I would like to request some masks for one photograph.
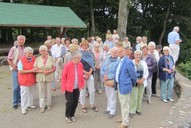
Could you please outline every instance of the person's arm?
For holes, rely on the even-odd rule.
[[[67,75],[68,70],[68,66],[67,63],[64,67],[64,69],[62,73],[61,82],[61,89],[65,94],[66,89],[66,85],[67,77],[68,73]]]
[[[134,86],[137,81],[137,73],[136,72],[134,63],[130,60],[128,63],[128,65],[127,69],[131,78],[132,82],[132,83]]]

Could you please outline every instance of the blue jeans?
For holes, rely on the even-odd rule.
[[[19,105],[17,104],[21,102],[20,91],[20,86],[18,82],[18,71],[16,70],[12,70],[12,74],[13,84],[13,107],[15,105]]]
[[[168,99],[172,99],[172,95],[174,83],[174,78],[172,78],[168,79],[164,80],[166,81],[160,80],[161,94],[161,99],[164,100]],[[166,90],[167,92],[167,97],[166,94]]]

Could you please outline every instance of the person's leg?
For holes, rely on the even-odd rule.
[[[138,88],[138,93],[137,106],[137,112],[141,113],[142,100],[144,91],[144,85],[139,87]]]
[[[29,91],[29,87],[23,86],[21,86],[21,110],[23,114],[26,114],[26,112],[28,105],[28,97]]]
[[[151,97],[152,91],[151,83],[152,85],[151,81],[152,83],[152,77],[148,77],[147,80],[147,84],[146,89],[147,95],[146,93],[147,97],[147,101],[150,105],[151,101]]]
[[[51,87],[51,82],[46,82],[46,86],[45,84],[46,90],[45,88],[46,92],[47,101],[47,105],[49,108],[52,104],[52,100]]]
[[[20,97],[20,87],[18,81],[18,71],[14,70],[12,72],[13,86],[13,106],[17,106],[18,104],[18,102],[19,104],[21,100]]]
[[[168,94],[167,98],[170,100],[172,100],[172,96],[173,88],[174,84],[173,86],[174,82],[174,78],[170,78],[172,79],[169,79],[167,86],[167,90]]]
[[[90,97],[89,96],[90,100],[90,103],[91,107],[94,106],[95,102],[95,92],[94,79],[93,75],[91,75],[87,81],[87,85]]]
[[[180,48],[178,44],[169,44],[170,50],[171,50],[170,54],[173,58],[175,64],[177,61],[179,56]]]
[[[97,73],[99,73],[97,69],[94,73],[94,83],[96,91],[97,93],[99,91],[99,87],[98,76],[99,74]]]
[[[33,104],[34,96],[36,85],[33,85],[29,87],[29,93],[28,97],[29,95],[28,107],[33,106],[35,106]]]
[[[68,92],[67,90],[65,93],[66,102],[66,106],[65,115],[67,118],[71,118],[73,116],[71,114],[73,110],[72,111],[74,102],[73,92]]]
[[[82,108],[85,107],[85,103],[86,89],[86,82],[87,84],[86,80],[84,80],[85,84],[84,82],[85,85],[84,88],[80,90],[80,102],[82,106]]]
[[[122,121],[122,125],[127,126],[129,125],[129,110],[130,98],[130,94],[123,95],[119,93],[121,92],[118,91],[118,95],[121,107]]]
[[[109,96],[110,102],[110,114],[113,115],[115,114],[116,110],[116,94],[117,92],[113,89],[115,88],[108,87],[110,90],[110,98]]]
[[[153,74],[152,81],[152,87],[151,85],[152,89],[152,94],[156,94],[156,88],[157,76],[158,72],[154,72]]]
[[[71,117],[74,117],[75,115],[76,109],[78,105],[79,94],[79,90],[78,89],[74,89],[73,92],[73,101],[74,99],[73,106],[71,112]]]
[[[39,93],[39,104],[40,108],[44,109],[45,107],[45,83],[43,82],[41,83],[39,83],[37,84]]]
[[[162,100],[166,100],[166,95],[167,83],[168,79],[164,81],[162,80],[160,80],[161,92],[161,98]]]
[[[130,106],[129,113],[134,114],[136,113],[137,107],[137,102],[138,98],[137,100],[138,96],[138,87],[133,87],[132,90],[130,97],[131,97],[130,104]]]

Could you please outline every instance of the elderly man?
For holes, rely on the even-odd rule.
[[[171,52],[172,53],[170,53],[173,58],[175,64],[177,62],[180,50],[179,44],[183,41],[181,40],[178,31],[179,33],[179,27],[177,26],[175,27],[174,27],[173,31],[168,34],[168,41]]]
[[[26,39],[25,36],[21,35],[20,34],[17,38],[17,45],[12,47],[9,52],[7,60],[9,64],[10,70],[12,71],[13,87],[13,108],[16,109],[18,108],[18,104],[21,102],[20,91],[20,86],[18,82],[18,73],[17,66],[18,62],[24,55],[24,44]]]
[[[120,128],[128,128],[129,124],[129,110],[130,98],[130,94],[132,90],[132,86],[136,83],[137,79],[137,74],[135,70],[135,67],[132,61],[126,56],[125,55],[125,49],[123,47],[119,47],[121,48],[118,48],[119,53],[118,54],[120,58],[119,64],[116,70],[115,79],[118,90],[118,94],[119,100],[121,107],[122,122],[121,120],[120,122],[122,123],[117,127]],[[118,120],[117,122],[119,122]]]

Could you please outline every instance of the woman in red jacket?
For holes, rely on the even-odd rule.
[[[65,110],[66,122],[68,123],[73,122],[77,121],[76,120],[74,116],[76,109],[78,104],[79,92],[82,88],[84,88],[83,68],[83,66],[81,62],[80,62],[82,54],[78,51],[72,53],[72,60],[68,62],[68,63],[64,65],[64,69],[62,74],[62,78],[61,87],[62,91],[65,93],[65,97],[67,101],[66,104],[66,112]]]
[[[18,66],[18,76],[19,84],[21,87],[21,106],[22,114],[26,114],[27,112],[27,107],[35,109],[37,107],[33,105],[33,98],[35,87],[36,82],[36,78],[35,69],[33,67],[35,61],[35,57],[33,55],[34,50],[30,47],[26,47],[24,51],[25,52],[25,56],[20,60],[19,59]]]

